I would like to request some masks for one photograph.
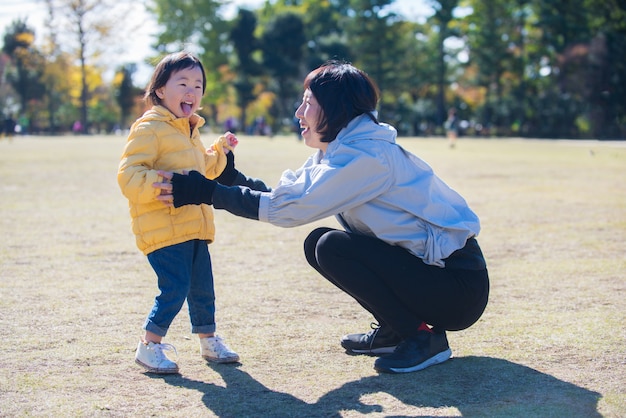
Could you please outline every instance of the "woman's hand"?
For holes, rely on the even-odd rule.
[[[164,178],[165,182],[157,183],[153,183],[153,187],[160,189],[162,193],[156,198],[168,206],[178,207],[190,204],[212,204],[212,198],[213,192],[218,182],[208,179],[200,173],[196,171],[192,171],[187,174],[182,174],[159,171],[158,173]]]
[[[235,163],[234,158],[235,160],[234,152],[230,152],[226,154],[227,161],[226,166],[221,174],[215,180],[219,183],[228,186],[232,186],[239,172],[235,167]]]

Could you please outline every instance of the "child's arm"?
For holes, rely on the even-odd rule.
[[[147,129],[140,129],[131,131],[118,167],[117,179],[120,188],[122,192],[131,202],[143,204],[152,202],[158,194],[149,186],[155,181],[160,181],[160,178],[154,166],[157,155],[157,141],[152,131]]]
[[[239,172],[235,169],[234,152],[230,152],[230,150],[235,148],[238,143],[238,139],[234,134],[230,132],[226,132],[224,136],[227,144],[230,148],[225,147],[224,151],[226,154],[226,166],[222,172],[215,180],[221,184],[229,186],[233,184]]]
[[[206,152],[205,158],[206,160],[206,172],[203,174],[210,179],[215,179],[231,166],[234,167],[234,157],[232,152],[239,142],[236,136],[232,132],[227,132],[218,138]]]

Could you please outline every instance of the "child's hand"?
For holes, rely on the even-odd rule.
[[[234,134],[230,132],[226,132],[225,135],[224,135],[229,146],[234,149],[237,145],[239,141],[235,134]],[[229,151],[229,149],[225,148],[224,151],[227,154]]]

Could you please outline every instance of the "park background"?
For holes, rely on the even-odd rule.
[[[393,8],[402,2],[346,1],[260,1],[242,10],[211,1],[162,1],[133,3],[109,1],[0,0],[0,21],[4,23],[10,9],[33,7],[54,18],[40,26],[17,10],[5,29],[0,67],[0,106],[5,116],[25,117],[22,131],[0,139],[0,381],[0,416],[392,417],[441,416],[502,417],[626,417],[626,257],[626,192],[626,147],[624,139],[624,4],[620,1],[410,1],[416,9]],[[311,152],[292,131],[292,104],[301,98],[301,78],[316,64],[337,55],[367,70],[382,86],[381,120],[398,125],[401,145],[425,159],[451,186],[463,194],[482,220],[480,239],[493,281],[490,303],[482,319],[469,330],[449,334],[454,359],[422,372],[396,376],[376,374],[371,357],[346,355],[337,343],[342,333],[366,331],[371,319],[359,306],[308,268],[302,252],[302,240],[317,225],[336,226],[333,218],[300,228],[282,229],[216,211],[217,238],[211,249],[216,280],[219,331],[242,357],[241,365],[219,367],[202,361],[184,309],[174,322],[167,340],[178,348],[181,376],[156,376],[144,373],[133,361],[141,327],[156,291],[155,278],[144,256],[135,248],[126,202],[114,181],[128,126],[144,110],[140,95],[152,66],[164,53],[185,47],[199,54],[211,71],[203,112],[209,123],[202,137],[210,145],[230,115],[240,120],[237,165],[243,172],[275,184],[283,169],[296,169]],[[454,105],[468,125],[454,150],[442,138],[444,112]],[[272,135],[247,135],[260,117],[272,127]],[[144,44],[147,26],[152,47],[136,52],[134,43]],[[77,119],[82,130],[68,135]]]
[[[301,95],[301,82],[307,72],[329,59],[348,60],[372,75],[383,93],[379,108],[381,119],[397,127],[401,135],[418,136],[442,134],[447,108],[455,107],[462,122],[462,134],[470,136],[515,136],[541,138],[625,139],[626,133],[626,6],[622,0],[416,0],[289,0],[234,2],[207,0],[121,2],[110,0],[1,0],[0,13],[4,26],[0,73],[0,109],[5,117],[16,119],[22,132],[55,134],[69,131],[74,127],[79,134],[123,131],[144,111],[141,94],[146,82],[146,73],[165,53],[186,49],[199,55],[208,71],[208,84],[202,112],[214,132],[222,129],[227,119],[237,120],[237,130],[250,133],[277,134],[294,130],[293,113]]]

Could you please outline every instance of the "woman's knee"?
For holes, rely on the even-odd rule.
[[[319,242],[322,237],[327,233],[335,230],[332,228],[325,227],[321,227],[312,231],[307,237],[304,242],[304,248],[305,256],[309,264],[314,267],[318,266],[316,254],[316,250]]]

